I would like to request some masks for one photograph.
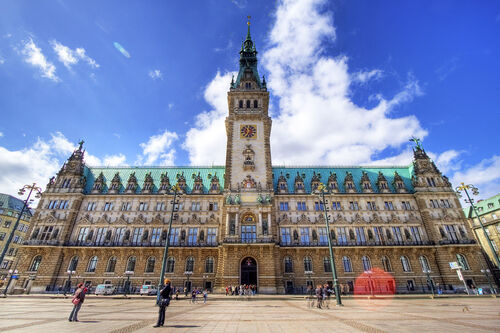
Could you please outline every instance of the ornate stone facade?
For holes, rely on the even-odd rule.
[[[226,285],[245,283],[256,284],[262,293],[283,293],[304,288],[307,284],[332,281],[328,264],[328,237],[332,242],[340,283],[351,288],[357,276],[377,266],[394,276],[396,284],[390,287],[399,292],[421,291],[428,287],[422,268],[430,268],[433,283],[449,287],[463,286],[448,264],[459,254],[467,261],[469,268],[464,273],[467,284],[484,285],[486,281],[480,272],[484,259],[448,180],[437,168],[420,146],[415,147],[413,164],[402,167],[272,167],[270,139],[272,121],[268,114],[269,96],[265,80],[257,74],[257,53],[249,32],[240,52],[240,70],[237,78],[232,80],[228,94],[226,166],[217,167],[99,168],[85,165],[83,149],[81,145],[48,185],[39,203],[27,241],[22,250],[20,289],[43,291],[65,285],[68,279],[67,270],[76,271],[77,279],[97,284],[107,282],[123,287],[128,278],[123,272],[131,271],[130,281],[133,286],[158,282],[173,197],[171,186],[177,183],[183,191],[178,209],[174,216],[166,273],[177,287],[187,284],[210,287],[220,292]],[[330,217],[330,231],[326,230],[322,202],[312,193],[322,182],[328,187],[327,201]],[[55,201],[67,201],[65,208],[53,206]]]

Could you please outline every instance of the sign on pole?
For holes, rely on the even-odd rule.
[[[459,262],[449,262],[450,268],[453,269],[459,269],[461,268],[459,264],[457,263]]]
[[[460,281],[464,281],[464,279],[462,273],[460,269],[458,269],[457,272],[458,277]]]

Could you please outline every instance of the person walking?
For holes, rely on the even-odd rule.
[[[315,291],[317,300],[317,308],[321,309],[322,308],[321,304],[322,306],[322,287],[321,285],[317,285],[317,287]]]
[[[205,303],[206,305],[208,296],[208,291],[206,288],[203,292],[204,305]]]
[[[158,302],[159,310],[159,314],[157,324],[152,327],[158,328],[156,327],[161,327],[164,325],[165,317],[165,312],[170,302],[171,292],[172,291],[171,286],[171,282],[168,278],[164,280],[165,285],[161,291],[160,292],[160,296],[157,302]]]
[[[196,289],[193,289],[192,293],[191,294],[191,298],[192,296],[191,300],[192,304],[195,304],[196,302],[196,297],[197,293]]]
[[[83,283],[79,283],[75,292],[73,296],[72,302],[74,306],[70,314],[69,318],[69,322],[77,322],[79,321],[77,317],[79,311],[83,303],[85,298],[85,294],[84,285]]]

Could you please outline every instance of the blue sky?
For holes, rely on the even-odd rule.
[[[500,159],[498,130],[500,97],[500,3],[496,1],[323,1],[319,0],[273,1],[61,1],[0,1],[0,192],[15,194],[22,184],[36,181],[45,185],[49,177],[57,171],[80,139],[85,138],[88,164],[113,165],[202,165],[224,163],[225,143],[224,118],[227,112],[226,96],[232,71],[237,71],[239,46],[246,33],[246,16],[251,15],[252,36],[259,52],[260,74],[266,76],[271,94],[273,122],[272,143],[273,164],[327,164],[331,165],[408,164],[411,159],[409,137],[416,134],[444,173],[455,183],[463,181],[476,183],[484,197],[500,192]],[[115,43],[123,48],[121,53]]]

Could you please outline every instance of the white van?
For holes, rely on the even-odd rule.
[[[156,295],[157,293],[157,289],[155,286],[151,285],[143,285],[141,289],[140,290],[140,295]]]
[[[96,295],[111,295],[115,293],[116,291],[116,287],[111,284],[100,284],[96,287],[95,294]]]

